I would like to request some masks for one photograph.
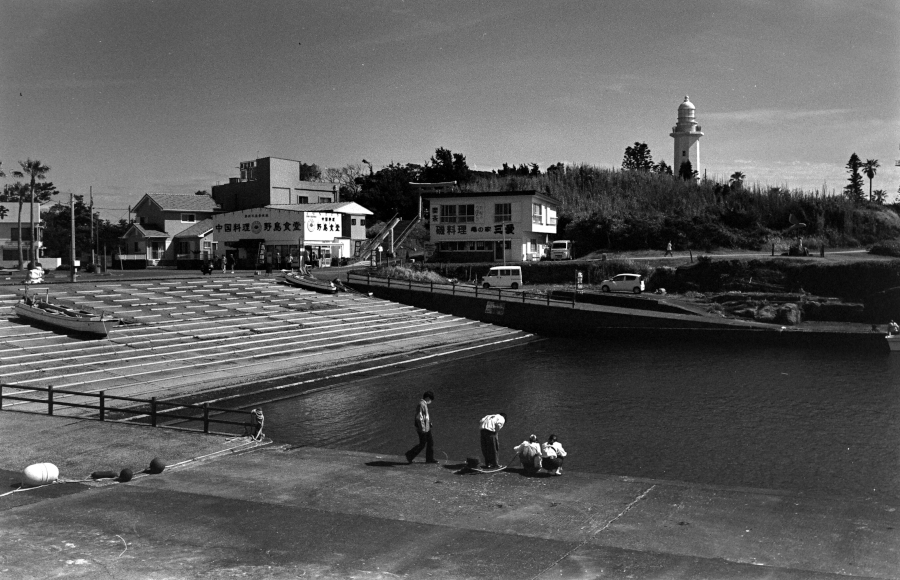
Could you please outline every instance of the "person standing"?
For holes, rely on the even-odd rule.
[[[432,432],[432,426],[428,407],[434,399],[434,395],[432,391],[426,391],[416,408],[414,423],[419,439],[419,443],[404,454],[408,463],[412,463],[414,458],[425,448],[426,453],[426,463],[437,463],[434,457],[434,448]]]
[[[563,459],[567,454],[560,443],[558,442],[555,434],[551,434],[548,438],[547,442],[541,445],[541,453],[542,457],[541,464],[542,468],[548,471],[552,475],[562,475],[562,469]]]
[[[233,253],[228,253],[226,256],[226,263],[232,274],[234,274],[235,262],[235,258]]]
[[[667,244],[666,249],[664,256],[664,257],[669,256],[673,256],[672,249],[672,244],[670,240]]]
[[[488,469],[498,468],[499,442],[499,430],[504,426],[506,418],[506,413],[500,413],[485,416],[481,419],[480,426],[481,426],[480,437],[482,453],[485,460],[485,464]]]

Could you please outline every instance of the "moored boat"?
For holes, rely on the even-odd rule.
[[[900,351],[900,334],[887,334],[886,337],[887,342],[891,351]]]
[[[304,274],[296,272],[282,271],[282,280],[286,283],[292,286],[322,293],[328,293],[332,294],[338,291],[337,286],[332,282],[318,279],[309,274]]]
[[[70,308],[56,304],[52,304],[45,300],[26,295],[15,307],[16,314],[32,322],[58,327],[75,332],[103,336],[108,336],[108,327],[116,324],[117,320],[102,314]]]

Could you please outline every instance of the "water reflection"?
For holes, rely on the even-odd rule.
[[[505,351],[351,384],[270,405],[266,407],[267,434],[279,442],[400,455],[416,441],[412,423],[413,410],[423,390],[433,390],[437,396],[432,408],[438,458],[460,459],[479,455],[478,420],[487,413],[505,412],[510,416],[501,436],[501,447],[512,455],[511,448],[533,432],[542,438],[554,431],[570,453],[568,469],[716,484],[815,491],[856,496],[875,495],[900,496],[900,357],[883,354],[842,353],[826,350],[791,350],[703,345],[651,346],[552,339]]]

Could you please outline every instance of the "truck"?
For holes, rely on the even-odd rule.
[[[550,247],[549,256],[549,260],[571,260],[574,258],[573,253],[573,243],[569,240],[555,240]]]

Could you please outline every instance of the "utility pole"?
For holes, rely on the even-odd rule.
[[[94,225],[93,210],[93,206],[92,185],[89,189],[90,195],[90,236],[91,258],[91,262],[92,266],[95,262],[94,243]]]
[[[75,258],[76,254],[75,245],[75,216],[74,212],[75,206],[75,202],[74,193],[70,193],[70,217],[71,237],[70,260],[70,282],[76,282],[75,265]]]

